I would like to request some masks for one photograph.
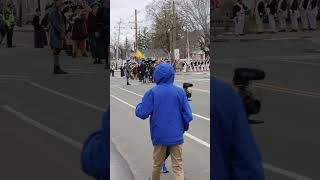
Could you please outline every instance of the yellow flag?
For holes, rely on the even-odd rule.
[[[136,53],[139,59],[144,59],[144,57],[142,53],[138,50],[136,50]]]

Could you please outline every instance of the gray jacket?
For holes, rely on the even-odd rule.
[[[63,47],[63,39],[61,39],[61,34],[64,33],[65,33],[65,25],[63,16],[60,10],[55,7],[53,7],[50,12],[49,15],[50,30],[49,31],[50,44],[51,48],[55,48],[62,49]]]

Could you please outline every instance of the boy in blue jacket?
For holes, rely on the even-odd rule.
[[[141,103],[136,106],[136,116],[144,120],[150,116],[150,127],[152,143],[154,147],[153,154],[153,165],[152,180],[160,180],[161,170],[162,165],[164,162],[167,148],[169,148],[172,161],[172,166],[175,180],[184,180],[184,174],[182,162],[182,145],[184,141],[183,134],[187,130],[192,119],[192,112],[185,93],[182,89],[173,84],[175,72],[172,65],[164,63],[157,66],[154,72],[153,77],[157,85],[145,93]]]
[[[212,107],[211,111],[213,116],[212,121],[212,136],[213,146],[212,150],[213,154],[210,156],[214,159],[211,161],[213,168],[213,170],[211,179],[216,180],[264,180],[264,176],[260,154],[258,150],[252,133],[249,126],[248,122],[241,99],[232,87],[221,81],[214,79],[210,81],[212,89],[211,102]]]

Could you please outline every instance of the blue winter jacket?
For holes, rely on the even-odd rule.
[[[88,136],[83,145],[81,155],[81,163],[83,172],[92,177],[98,180],[106,180],[110,178],[110,165],[109,167],[110,161],[110,143],[109,138],[110,140],[109,133],[109,120],[110,116],[109,112],[105,112],[103,116],[102,123],[102,128],[98,130],[97,130]]]
[[[135,113],[136,113],[136,116],[142,119],[147,119],[150,115],[150,126],[151,138],[153,145],[158,145],[169,146],[173,145],[182,144],[184,141],[183,137],[184,131],[189,125],[192,119],[192,112],[185,93],[184,90],[178,87],[173,84],[174,80],[174,76],[175,72],[173,66],[169,64],[161,64],[156,67],[153,77],[157,85],[151,89],[147,91],[142,99],[141,103],[137,105]]]
[[[212,134],[211,143],[213,144],[212,149],[212,156],[213,160],[211,162],[213,170],[211,179],[216,180],[264,180],[264,176],[260,154],[258,151],[255,141],[247,120],[242,102],[238,94],[228,85],[218,80],[214,79],[210,81],[212,89],[211,101],[212,123],[213,129],[211,129]]]

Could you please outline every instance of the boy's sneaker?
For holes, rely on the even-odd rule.
[[[162,173],[169,173],[169,172],[165,164],[163,164],[162,169]]]

